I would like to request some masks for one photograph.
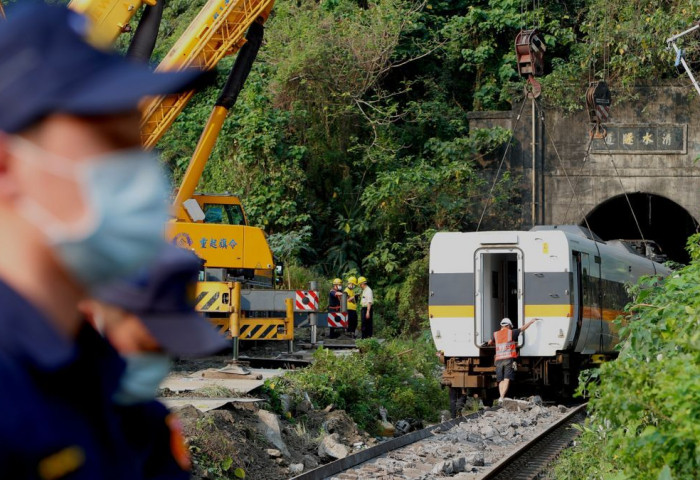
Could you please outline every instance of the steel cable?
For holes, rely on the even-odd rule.
[[[527,102],[524,98],[519,112],[516,118],[515,124],[512,128],[510,137],[503,155],[498,167],[493,183],[491,187],[488,195],[477,226],[476,231],[478,232],[482,223],[484,216],[492,198],[493,191],[495,188],[502,167],[511,145],[514,137],[517,126],[521,118],[525,103]]]

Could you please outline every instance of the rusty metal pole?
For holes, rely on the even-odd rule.
[[[309,318],[311,333],[311,337],[310,341],[312,345],[316,345],[317,341],[317,330],[318,314],[315,312],[309,314]],[[311,281],[308,288],[312,291],[318,291],[318,283],[315,281]]]
[[[537,223],[537,201],[536,178],[536,122],[535,99],[533,94],[532,101],[532,131],[531,144],[532,166],[532,180],[531,184],[532,196],[531,208],[532,226],[534,227]]]
[[[344,293],[343,291],[341,299],[341,304],[340,311],[343,312],[347,312],[348,308],[347,307],[348,299],[348,295],[345,291]]]
[[[233,361],[238,362],[239,352],[240,322],[241,314],[241,282],[234,282],[231,295],[231,309],[232,309],[230,317],[230,330],[233,342]]]

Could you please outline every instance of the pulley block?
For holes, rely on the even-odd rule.
[[[528,78],[534,76],[541,76],[544,72],[544,53],[546,50],[546,46],[537,29],[521,30],[517,35],[515,39],[515,46],[518,69],[518,73],[523,77]]]
[[[586,98],[587,108],[589,115],[590,123],[595,124],[603,124],[608,122],[610,118],[611,97],[611,93],[607,85],[603,80],[590,83],[586,93]]]

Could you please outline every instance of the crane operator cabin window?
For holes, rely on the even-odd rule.
[[[246,224],[242,209],[240,205],[220,204],[206,204],[204,209],[205,213],[204,223],[236,225],[244,225]]]

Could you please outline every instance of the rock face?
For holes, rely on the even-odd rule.
[[[261,434],[285,456],[290,458],[290,453],[285,443],[282,438],[280,425],[277,416],[272,413],[265,410],[260,410],[256,413],[259,419],[258,428]]]
[[[349,449],[339,441],[339,436],[336,432],[332,434],[327,435],[323,438],[318,447],[318,456],[323,459],[329,459],[334,460],[344,458],[349,454]]]

